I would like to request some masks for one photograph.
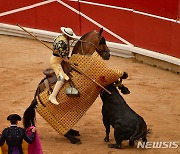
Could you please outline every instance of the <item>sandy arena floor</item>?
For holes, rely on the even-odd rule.
[[[116,154],[121,153],[125,154],[138,153],[148,154],[155,153],[171,154],[172,153],[180,153],[180,79],[180,75],[154,67],[140,63],[134,59],[126,59],[112,56],[109,62],[110,65],[126,71],[129,73],[129,78],[123,82],[131,90],[131,94],[123,97],[131,107],[134,110],[144,118],[148,126],[153,131],[148,136],[148,141],[179,141],[179,147],[176,149],[138,149],[135,147],[129,147],[127,141],[123,141],[123,148],[117,150],[108,148],[106,143],[103,140],[105,136],[105,130],[102,121],[101,109],[102,105],[101,100],[98,98],[82,119],[76,124],[74,128],[80,131],[82,144],[76,145],[71,144],[67,139],[55,132],[41,116],[37,114],[37,129],[40,135],[44,154]],[[2,130],[10,124],[6,121],[6,117],[11,113],[17,113],[22,116],[24,111],[28,106],[32,99],[37,86],[39,82],[43,77],[42,71],[49,66],[49,60],[52,52],[37,41],[23,38],[13,37],[0,35],[0,109],[1,113],[0,124],[0,130]],[[110,143],[114,143],[113,130],[112,128]],[[18,125],[22,126],[22,122]]]

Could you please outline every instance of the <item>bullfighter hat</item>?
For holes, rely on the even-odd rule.
[[[76,38],[76,36],[71,28],[62,27],[60,28],[62,32],[63,33],[68,36],[72,38]]]
[[[17,114],[10,114],[7,118],[7,120],[12,121],[21,121],[21,117]]]

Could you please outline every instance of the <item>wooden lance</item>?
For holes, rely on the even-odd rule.
[[[100,87],[104,90],[109,94],[111,94],[111,92],[109,91],[99,83],[95,80],[91,78],[91,77],[86,74],[81,70],[74,65],[74,64],[69,62],[69,61],[66,60],[71,66],[73,68],[79,72],[83,75],[85,76]],[[18,28],[19,27],[24,31],[34,38],[34,39],[38,41],[45,46],[51,50],[54,51],[53,49],[46,44],[31,33],[26,30],[26,29],[21,26],[22,25],[17,24]]]

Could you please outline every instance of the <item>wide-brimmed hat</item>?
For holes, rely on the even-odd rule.
[[[72,38],[75,38],[76,36],[71,28],[62,27],[60,28],[62,32],[63,33],[68,36]]]
[[[7,120],[12,121],[21,121],[21,117],[17,114],[10,114],[7,118]]]

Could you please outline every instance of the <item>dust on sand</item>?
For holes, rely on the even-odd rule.
[[[127,80],[124,80],[124,84],[131,90],[131,95],[122,95],[133,110],[134,110],[144,118],[148,126],[153,132],[147,136],[149,141],[179,141],[179,147],[176,149],[138,149],[136,147],[129,147],[127,141],[123,141],[123,149],[112,149],[108,148],[106,143],[103,140],[105,136],[105,130],[102,122],[101,107],[103,105],[99,97],[92,106],[74,127],[76,129],[80,131],[82,144],[76,145],[71,144],[67,139],[60,135],[55,131],[50,126],[41,116],[37,114],[37,129],[40,135],[44,154],[112,154],[123,153],[127,154],[134,153],[143,153],[147,154],[156,153],[180,153],[180,79],[180,75],[141,63],[133,59],[126,59],[112,56],[108,62],[110,66],[115,67],[128,72],[129,76]],[[51,55],[51,51],[34,40],[9,36],[0,35],[0,109],[1,113],[0,124],[0,130],[2,130],[10,124],[6,121],[6,117],[11,113],[17,113],[22,116],[24,111],[28,106],[30,104],[39,81],[44,77],[42,73],[43,70],[49,67],[49,60]],[[114,143],[113,130],[111,128],[110,143]],[[18,125],[22,126],[22,122]]]

